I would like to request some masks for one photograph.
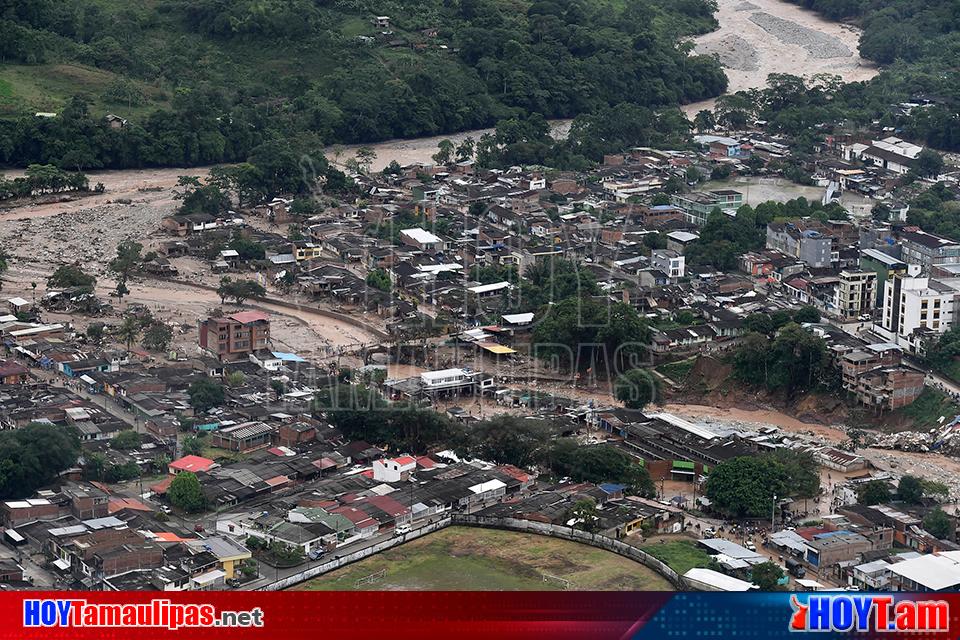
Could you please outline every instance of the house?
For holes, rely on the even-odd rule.
[[[694,192],[686,194],[674,194],[671,198],[671,204],[683,210],[686,221],[697,226],[701,226],[705,224],[709,216],[714,209],[727,210],[735,210],[743,204],[743,194],[734,190],[717,190],[708,192]]]
[[[241,453],[269,446],[272,442],[277,429],[274,425],[270,425],[260,421],[253,421],[218,429],[211,434],[211,442],[213,446]]]
[[[438,253],[442,251],[444,247],[444,243],[442,239],[430,232],[420,228],[412,228],[400,231],[400,239],[402,243],[428,253]]]
[[[231,579],[235,577],[238,565],[252,557],[251,551],[243,545],[224,536],[209,536],[204,539],[190,540],[185,543],[188,547],[198,552],[205,551],[212,554],[216,557],[220,569],[224,574],[224,579]]]
[[[372,19],[372,22],[377,29],[386,30],[390,29],[390,16],[377,16]]]
[[[235,361],[245,359],[251,354],[267,347],[270,341],[270,318],[268,314],[257,311],[244,311],[229,316],[211,317],[199,323],[199,347],[223,361]]]
[[[674,231],[666,234],[667,240],[667,249],[675,252],[682,256],[687,247],[699,240],[699,235],[695,233],[686,231]]]
[[[114,114],[108,114],[105,116],[105,120],[110,128],[116,130],[122,129],[127,126],[127,120],[121,117]]]
[[[710,155],[716,157],[737,157],[741,155],[742,150],[740,141],[725,136],[707,135],[698,135],[693,137],[697,144],[708,147]]]
[[[386,459],[374,461],[373,466],[373,472],[374,480],[382,482],[397,482],[407,479],[409,475],[417,466],[416,459],[411,456],[403,456],[392,459]]]
[[[26,383],[29,379],[29,369],[26,367],[12,360],[0,360],[0,385],[16,385]]]
[[[171,476],[183,472],[190,472],[194,473],[203,472],[207,472],[212,468],[217,466],[214,460],[195,455],[187,455],[171,462],[168,466],[168,472]]]
[[[650,261],[651,266],[667,275],[672,282],[683,278],[685,274],[685,257],[675,251],[667,249],[656,249],[651,252]]]

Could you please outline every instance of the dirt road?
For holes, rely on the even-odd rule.
[[[718,0],[717,20],[721,26],[718,30],[695,39],[697,53],[718,55],[729,79],[729,92],[765,87],[769,74],[781,73],[807,77],[823,73],[839,75],[847,82],[867,80],[877,74],[877,68],[857,55],[860,31],[849,25],[831,22],[810,11],[780,0]],[[683,110],[691,117],[699,110],[713,108],[713,99],[685,106]]]

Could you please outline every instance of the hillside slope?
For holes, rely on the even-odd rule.
[[[679,39],[715,28],[711,0],[538,0],[148,0],[134,4],[113,0],[0,0],[0,163],[51,162],[82,167],[205,164],[245,159],[252,148],[264,141],[308,134],[325,143],[367,142],[396,137],[413,137],[490,126],[499,120],[537,113],[547,118],[570,117],[626,102],[648,107],[669,106],[714,96],[724,91],[727,81],[715,59],[691,55]],[[34,112],[89,113],[90,122],[37,121]],[[110,112],[129,120],[122,132],[106,131],[99,119]],[[87,149],[64,159],[79,130],[92,139]],[[375,24],[376,16],[389,16],[389,23]]]

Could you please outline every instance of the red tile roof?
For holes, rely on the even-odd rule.
[[[258,311],[242,311],[227,317],[230,319],[240,323],[245,324],[261,321],[269,321],[270,317],[269,314]]]
[[[215,463],[213,460],[194,455],[188,455],[170,463],[169,467],[178,471],[187,471],[191,472],[204,471],[208,471]]]

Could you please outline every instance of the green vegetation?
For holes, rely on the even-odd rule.
[[[167,491],[167,497],[172,505],[187,512],[194,512],[202,510],[206,504],[206,500],[202,492],[200,482],[194,473],[190,472],[180,472],[172,481]]]
[[[175,0],[136,4],[43,0],[26,3],[4,0],[0,1],[0,117],[0,162],[38,162],[87,167],[183,166],[244,161],[259,144],[308,136],[323,142],[363,142],[479,128],[537,113],[546,118],[598,114],[585,128],[602,121],[632,140],[630,127],[657,132],[652,110],[719,95],[727,81],[714,57],[690,55],[679,39],[713,29],[715,5],[707,0],[618,2],[470,0],[454,3],[429,0],[371,5],[315,3],[310,0]],[[649,122],[611,122],[604,110],[626,102]],[[516,139],[512,156],[537,155],[538,140]],[[102,117],[112,111],[130,120],[123,128],[112,129]],[[372,16],[391,15],[390,36],[371,24]],[[84,118],[71,113],[82,95]],[[34,118],[36,111],[57,112],[57,118]],[[570,150],[585,158],[596,150]],[[83,162],[65,162],[66,155]]]
[[[117,450],[130,450],[140,448],[143,439],[139,433],[132,429],[128,429],[120,432],[118,435],[111,439],[110,448]]]
[[[927,514],[923,519],[923,528],[932,535],[939,539],[949,539],[953,533],[953,525],[950,519],[942,509],[937,508]]]
[[[0,431],[0,468],[3,472],[0,476],[0,498],[21,498],[30,496],[33,492],[56,479],[58,474],[76,464],[80,449],[79,438],[74,429],[45,423],[31,423],[20,429]]]
[[[783,590],[783,587],[777,582],[785,576],[782,566],[772,561],[767,561],[752,567],[750,571],[750,578],[752,582],[758,586],[761,591],[774,591]]]
[[[229,277],[223,277],[217,289],[217,293],[223,303],[228,299],[233,299],[236,305],[242,305],[247,299],[252,298],[262,297],[266,295],[266,290],[262,285],[255,281],[251,280],[233,280]]]
[[[836,370],[830,365],[826,345],[823,339],[791,322],[783,326],[773,338],[754,332],[745,336],[733,355],[734,374],[739,380],[755,386],[762,386],[771,391],[784,391],[789,398],[798,393],[833,389],[838,385]]]
[[[196,411],[201,413],[218,406],[222,404],[224,400],[224,390],[222,385],[214,381],[208,377],[203,377],[192,383],[188,389],[188,394],[190,398],[190,404]]]
[[[300,590],[557,590],[563,587],[556,581],[543,581],[544,574],[570,581],[571,588],[579,590],[672,590],[667,580],[640,564],[606,551],[564,540],[528,534],[476,528],[451,527],[380,553],[295,587]],[[385,569],[384,578],[357,586],[357,581]]]
[[[944,393],[930,387],[925,387],[921,394],[913,403],[899,410],[901,415],[907,418],[911,427],[920,430],[925,430],[941,424],[940,418],[952,419],[955,415],[960,415],[960,407],[955,403]]]
[[[478,423],[470,428],[466,435],[463,449],[466,454],[486,460],[504,464],[510,464],[523,468],[528,468],[540,464],[546,460],[553,439],[560,431],[554,424],[546,420],[533,420],[522,417],[504,414]]]
[[[581,446],[576,440],[568,438],[558,441],[550,453],[550,463],[555,473],[572,478],[577,481],[585,481],[594,483],[613,482],[627,485],[627,493],[651,498],[656,494],[654,485],[646,468],[634,457],[622,450],[610,445]]]
[[[682,575],[692,568],[706,568],[711,565],[712,557],[699,547],[695,541],[684,538],[673,540],[646,544],[639,548],[666,564],[673,570]]]
[[[615,395],[617,399],[623,402],[627,408],[640,410],[659,398],[660,390],[660,381],[646,369],[633,369],[619,376],[615,382]]]
[[[911,201],[907,217],[909,223],[919,226],[926,231],[955,238],[960,236],[960,201],[956,200],[954,193],[942,183],[937,183],[924,191]]]
[[[887,503],[892,499],[892,495],[888,483],[882,480],[873,480],[863,484],[857,489],[857,498],[859,503],[868,506]]]
[[[839,204],[834,203],[824,206],[818,202],[810,202],[801,197],[784,203],[769,201],[756,206],[744,205],[737,209],[737,215],[732,218],[724,214],[717,208],[712,211],[700,231],[700,238],[685,250],[687,261],[693,265],[711,265],[721,270],[728,271],[736,269],[739,256],[746,252],[761,249],[765,246],[766,228],[768,223],[778,219],[793,219],[810,217],[821,220],[847,218],[847,214]]]
[[[779,449],[763,455],[737,457],[723,462],[712,469],[706,484],[706,494],[713,502],[713,507],[722,513],[736,517],[770,517],[774,495],[781,499],[791,497],[810,498],[818,494],[820,486],[819,468],[811,453],[784,449]]]
[[[387,445],[392,449],[424,453],[434,445],[461,441],[460,428],[445,416],[433,410],[388,403],[376,390],[360,384],[335,383],[316,394],[313,410],[320,413],[349,439]]]
[[[57,268],[54,272],[47,280],[47,287],[53,289],[78,289],[84,292],[92,292],[96,283],[96,277],[85,273],[79,265],[64,265]]]
[[[88,179],[83,173],[65,171],[53,165],[32,164],[27,167],[24,177],[7,180],[0,174],[0,200],[25,197],[47,193],[57,193],[69,191],[86,191],[89,187]]]
[[[696,357],[660,365],[655,368],[657,371],[678,384],[683,384],[696,363]]]

